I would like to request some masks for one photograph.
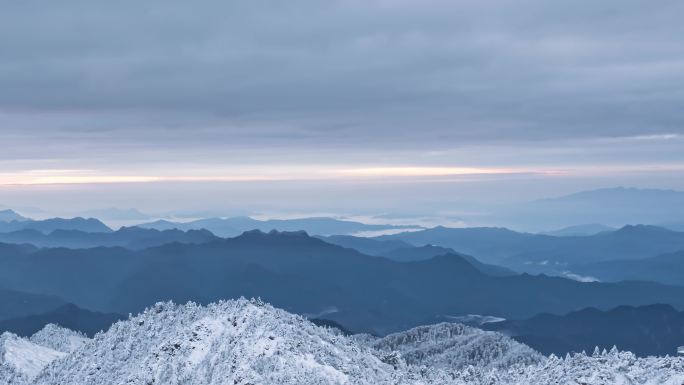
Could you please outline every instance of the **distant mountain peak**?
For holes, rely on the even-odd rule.
[[[676,233],[673,231],[660,226],[639,224],[631,225],[633,224],[629,224],[622,227],[615,231],[616,234],[642,234],[646,233],[655,234],[659,233],[663,234],[672,233]]]
[[[472,262],[462,255],[455,252],[447,252],[447,253],[435,256],[430,260],[417,261],[413,263],[427,263],[447,267],[458,270],[461,273],[474,274],[478,276],[485,275],[481,270],[474,266]]]
[[[262,220],[244,217],[212,218],[199,219],[189,222],[177,222],[161,221],[139,224],[139,227],[163,229],[174,227],[185,230],[204,228],[219,236],[226,237],[235,237],[246,231],[256,229],[267,232],[273,229],[281,231],[294,231],[303,230],[310,234],[322,236],[337,235],[349,235],[372,231],[380,231],[392,229],[415,227],[416,226],[404,226],[369,224],[327,217],[316,217],[289,219],[276,219]]]
[[[612,227],[601,224],[596,223],[586,224],[574,225],[566,227],[557,230],[541,233],[545,235],[558,236],[583,236],[594,235],[599,233],[606,232],[615,231],[616,229]]]
[[[642,188],[634,187],[616,186],[618,187],[609,187],[590,190],[585,190],[555,198],[549,198],[552,199],[560,199],[569,197],[586,196],[594,196],[616,194],[647,194],[670,195],[684,194],[684,192],[676,190],[670,189]]]
[[[0,210],[0,222],[25,221],[29,218],[24,217],[15,211],[11,209],[2,209],[4,210]]]
[[[267,232],[257,229],[253,230],[249,230],[242,233],[239,237],[301,237],[306,238],[317,239],[310,236],[305,230],[295,231],[279,231],[274,229]]]

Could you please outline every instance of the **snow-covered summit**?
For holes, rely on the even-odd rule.
[[[434,325],[416,327],[410,330],[389,335],[371,344],[376,349],[382,351],[398,351],[407,363],[413,365],[425,365],[444,369],[457,370],[470,365],[476,365],[483,369],[498,368],[507,368],[517,365],[528,365],[541,362],[544,358],[531,348],[499,333],[485,331],[461,324],[451,323],[441,323]]]
[[[51,365],[49,372],[38,378],[36,384],[108,384],[116,377],[117,383],[136,384],[195,384],[199,385],[240,384],[394,384],[398,375],[391,366],[380,361],[371,351],[325,329],[317,327],[303,318],[259,302],[242,299],[222,302],[204,307],[195,304],[179,305],[160,303],[132,319],[114,324],[108,332],[96,335],[93,341],[64,359]]]
[[[346,337],[327,328],[318,327],[301,317],[272,307],[259,301],[240,299],[208,305],[160,303],[139,315],[118,323],[90,340],[76,333],[51,325],[27,340],[5,332],[0,338],[0,385],[58,385],[153,384],[157,385],[290,384],[497,385],[539,385],[580,383],[596,385],[630,384],[651,385],[681,385],[684,381],[684,357],[660,357],[638,358],[628,352],[596,352],[592,355],[577,354],[563,358],[541,356],[528,347],[497,333],[484,331],[458,324],[441,324],[416,328],[379,339],[366,336]]]
[[[30,337],[30,341],[38,345],[50,348],[59,352],[70,353],[78,349],[89,340],[84,334],[64,328],[54,324],[48,324],[41,330]]]

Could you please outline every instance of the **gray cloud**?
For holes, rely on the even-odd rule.
[[[684,100],[684,25],[679,21],[684,9],[682,1],[643,2],[639,1],[441,1],[437,0],[315,1],[150,1],[84,2],[4,2],[0,16],[0,140],[9,145],[0,158],[16,167],[99,165],[120,161],[163,163],[180,159],[201,162],[236,162],[256,153],[249,161],[337,162],[442,163],[477,158],[480,164],[500,162],[499,156],[523,163],[544,161],[563,164],[573,160],[558,150],[547,159],[540,155],[548,147],[583,151],[591,139],[684,133],[684,119],[680,109]],[[633,161],[629,154],[642,144],[616,142],[592,145],[587,156],[602,163],[601,154],[613,153],[610,162]],[[664,141],[639,158],[682,163],[681,142]],[[508,150],[491,150],[483,156],[480,148],[503,145]],[[424,154],[442,150],[442,157]]]

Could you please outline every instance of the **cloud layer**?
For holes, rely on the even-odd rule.
[[[684,98],[684,2],[673,0],[646,2],[633,0],[577,1],[513,0],[475,1],[418,0],[274,1],[251,0],[190,2],[171,0],[98,2],[71,0],[56,2],[4,1],[0,20],[0,169],[13,178],[43,170],[94,170],[95,177],[225,176],[254,169],[254,175],[269,175],[276,168],[337,170],[428,169],[528,169],[541,171],[572,170],[679,170],[684,163],[684,116],[681,112]]]

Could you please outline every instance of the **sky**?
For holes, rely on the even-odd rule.
[[[256,213],[425,214],[457,215],[478,205],[522,201],[617,185],[684,190],[684,27],[684,2],[668,1],[425,0],[267,1],[75,1],[45,2],[0,0],[0,205],[32,212],[73,212],[106,207],[135,207],[150,212],[192,211],[232,214]]]

